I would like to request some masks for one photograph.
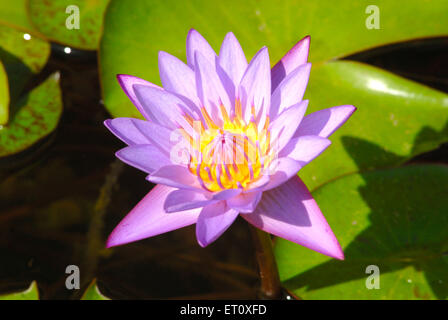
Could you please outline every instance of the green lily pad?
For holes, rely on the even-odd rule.
[[[40,71],[45,64],[50,54],[50,47],[49,43],[41,39],[31,36],[29,37],[22,31],[0,24],[0,56],[8,72],[8,63],[17,63],[16,60],[20,60],[31,72],[36,73]]]
[[[92,281],[89,286],[86,290],[81,299],[82,300],[110,300],[110,299],[103,295],[99,289],[96,283],[96,279]]]
[[[28,1],[29,13],[29,17],[38,30],[49,39],[72,47],[89,50],[97,50],[102,31],[103,20],[104,12],[110,0],[62,0],[56,1],[34,0]],[[79,11],[79,19],[75,16]],[[76,21],[80,21],[78,27]]]
[[[286,287],[302,298],[311,299],[448,299],[448,236],[447,231],[448,213],[448,166],[438,165],[411,165],[399,168],[374,171],[362,174],[352,174],[329,183],[314,191],[313,195],[339,241],[345,253],[345,261],[335,260],[285,240],[277,238],[275,251],[281,279]],[[370,271],[366,274],[366,268],[371,265],[377,266],[379,270],[379,289],[365,287],[366,283],[373,284]]]
[[[28,289],[22,292],[15,293],[4,295],[0,295],[0,300],[39,300],[39,295],[37,285],[35,281],[33,281]]]
[[[285,0],[280,3],[271,0],[245,1],[232,0],[221,2],[202,0],[185,2],[176,0],[158,1],[134,1],[130,6],[126,1],[112,0],[108,8],[104,24],[104,33],[100,48],[100,65],[104,103],[114,117],[126,116],[137,117],[138,113],[123,93],[116,80],[116,74],[124,73],[134,75],[155,83],[159,83],[157,56],[159,50],[165,50],[185,60],[185,39],[189,29],[194,28],[203,34],[217,52],[226,33],[233,30],[249,59],[264,45],[268,46],[272,63],[276,62],[300,39],[309,34],[312,38],[310,57],[315,71],[321,62],[388,43],[402,41],[413,38],[443,35],[448,34],[448,1],[436,0],[427,5],[418,0],[406,1],[406,5],[396,1],[379,0],[375,2],[380,11],[380,29],[367,29],[366,20],[370,15],[365,13],[369,2],[338,1],[337,5],[329,1],[309,1]],[[348,98],[344,103],[349,104]]]
[[[356,62],[344,61],[328,62],[311,71],[309,86],[305,97],[311,101],[307,113],[336,105],[352,104],[359,108],[348,121],[330,137],[332,144],[325,152],[300,171],[299,175],[311,190],[328,181],[344,174],[396,165],[404,162],[416,155],[436,148],[442,143],[448,141],[448,95],[441,92],[402,78],[380,69]],[[381,152],[374,148],[369,148],[369,144],[376,144],[380,150],[395,152],[393,154]]]
[[[24,32],[35,34],[38,33],[32,25],[28,17],[27,8],[27,0],[16,0],[14,1],[0,1],[0,24],[6,25],[20,30]]]
[[[38,73],[47,62],[50,52],[50,47],[49,43],[45,41],[13,28],[0,24],[0,59],[3,63],[8,77],[10,91],[11,103],[15,103],[21,94],[24,87],[30,79],[32,75]]]
[[[62,112],[62,104],[61,93],[59,85],[59,74],[57,73],[52,75],[45,81],[22,98],[14,105],[12,109],[10,122],[6,125],[1,127],[0,132],[0,157],[8,156],[24,150],[49,134],[55,129],[57,125]]]
[[[9,89],[7,75],[4,68],[0,60],[0,125],[4,125],[8,121],[9,109]]]

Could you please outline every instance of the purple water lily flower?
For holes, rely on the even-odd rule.
[[[344,255],[338,242],[312,196],[297,174],[299,170],[325,150],[330,144],[328,137],[348,119],[356,108],[350,105],[337,106],[304,116],[309,101],[302,100],[308,81],[311,65],[307,63],[310,39],[306,37],[297,43],[271,70],[268,49],[264,46],[248,64],[240,45],[232,32],[226,35],[218,56],[198,31],[190,30],[187,39],[187,64],[165,52],[159,52],[159,70],[163,88],[136,77],[128,75],[117,75],[120,85],[145,119],[119,118],[106,120],[104,125],[129,146],[117,151],[116,156],[124,162],[149,174],[147,180],[157,184],[120,223],[109,236],[107,247],[116,246],[167,232],[196,223],[196,234],[199,244],[204,247],[217,239],[239,215],[257,228],[337,259],[343,259]]]

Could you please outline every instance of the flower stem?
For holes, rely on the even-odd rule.
[[[87,235],[87,240],[83,265],[81,266],[81,270],[83,270],[83,279],[82,287],[87,287],[87,285],[91,283],[95,276],[97,269],[101,251],[105,250],[104,245],[105,247],[103,236],[104,218],[108,208],[112,200],[112,194],[117,188],[117,182],[120,175],[124,168],[124,164],[117,159],[111,163],[109,171],[105,178],[105,181],[100,190],[99,196],[94,206]],[[74,292],[72,298],[79,298],[79,292]]]
[[[249,225],[252,235],[259,272],[260,280],[261,282],[259,295],[260,293],[262,299],[280,299],[282,291],[276,261],[273,253],[273,249],[271,237],[269,234],[259,229]]]

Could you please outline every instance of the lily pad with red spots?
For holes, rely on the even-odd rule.
[[[102,32],[103,18],[104,13],[110,0],[60,0],[56,1],[42,0],[28,1],[29,17],[32,23],[40,33],[50,40],[69,46],[81,49],[92,50],[97,49]],[[128,5],[132,8],[132,2]]]
[[[15,0],[13,1],[0,1],[0,24],[14,28],[30,34],[36,35],[39,33],[35,29],[28,17],[27,6],[27,0]]]
[[[25,86],[32,76],[42,70],[48,59],[50,54],[50,46],[48,42],[33,36],[17,29],[6,26],[0,23],[0,59],[3,64],[8,77],[9,88],[11,103],[15,103],[21,94]]]
[[[29,147],[49,134],[56,128],[63,108],[59,83],[59,74],[57,73],[52,75],[45,81],[20,99],[11,109],[10,120],[7,125],[3,125],[0,130],[0,157],[9,156],[22,151]]]

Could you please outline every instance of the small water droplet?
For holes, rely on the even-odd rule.
[[[56,80],[59,80],[60,78],[60,72],[56,72],[53,74],[53,78]]]
[[[23,33],[23,38],[26,40],[30,40],[31,39],[31,35],[27,33],[25,33],[24,35]]]
[[[64,51],[66,54],[70,54],[71,52],[71,48],[70,47],[66,47],[65,46]]]

